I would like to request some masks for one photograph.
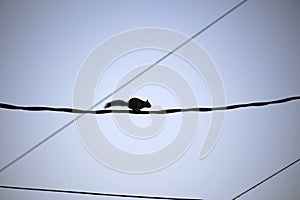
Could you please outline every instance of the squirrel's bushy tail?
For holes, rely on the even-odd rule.
[[[115,100],[107,103],[105,103],[107,104],[103,107],[106,108],[113,106],[128,106],[128,103],[122,100]]]

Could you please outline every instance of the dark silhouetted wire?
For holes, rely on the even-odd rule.
[[[233,200],[237,199],[242,196],[244,195],[253,189],[265,182],[275,176],[287,169],[295,164],[300,161],[300,158],[295,161],[286,166],[275,173],[266,178],[253,186],[250,188],[246,190],[240,194],[233,198]]]
[[[292,101],[300,100],[300,96],[292,96],[294,97],[290,97],[271,101],[259,102],[255,102],[242,104],[238,104],[220,107],[206,107],[184,108],[179,108],[160,110],[144,111],[122,110],[85,110],[70,108],[65,108],[43,107],[35,107],[19,106],[1,103],[0,104],[0,108],[14,110],[37,111],[45,111],[64,112],[68,113],[91,114],[107,114],[111,113],[130,114],[168,114],[182,112],[204,112],[221,111],[232,110],[241,108],[252,107],[261,107],[274,104],[280,104]]]
[[[127,198],[131,198],[150,199],[155,199],[174,200],[201,200],[203,199],[195,198],[191,198],[183,197],[185,198],[177,197],[167,197],[157,196],[139,195],[119,194],[108,193],[92,192],[84,191],[64,190],[53,189],[41,188],[24,187],[8,186],[4,185],[0,185],[0,188],[6,189],[21,190],[33,191],[46,192],[60,193],[73,194],[82,195],[101,196],[112,197]]]
[[[221,20],[225,17],[231,13],[243,4],[249,0],[244,0],[239,3],[229,10],[212,22],[192,36],[187,40],[179,45],[172,51],[168,53],[164,56],[158,60],[141,72],[139,73],[131,79],[115,90],[103,98],[89,109],[93,109],[101,103],[103,102],[117,92],[145,73],[165,59],[171,55],[176,51],[192,40]],[[12,161],[0,169],[0,173],[2,172],[13,164],[44,143],[62,131],[70,125],[77,120],[83,116],[81,114],[74,119],[66,123],[66,124],[59,128],[47,137],[24,153],[20,155]]]

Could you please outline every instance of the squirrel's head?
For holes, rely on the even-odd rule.
[[[150,101],[149,103],[148,98],[145,103],[145,107],[150,108],[151,106]]]

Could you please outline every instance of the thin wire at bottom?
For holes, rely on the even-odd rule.
[[[54,189],[42,188],[38,188],[26,187],[8,186],[4,185],[0,185],[0,188],[4,189],[23,190],[31,191],[44,192],[60,193],[71,194],[83,195],[100,196],[112,197],[127,198],[133,198],[146,199],[150,199],[177,200],[201,200],[203,199],[195,198],[169,197],[155,196],[139,195],[119,194],[108,193],[92,192],[85,191],[65,190]]]

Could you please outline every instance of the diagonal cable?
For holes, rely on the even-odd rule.
[[[249,0],[243,0],[232,8],[219,17],[202,29],[193,35],[187,40],[179,45],[173,50],[158,60],[141,72],[139,73],[130,80],[109,94],[99,101],[94,105],[89,109],[91,109],[95,108],[98,105],[120,90],[125,87],[132,82],[158,64],[165,59],[171,55],[176,51],[201,34],[210,28],[225,17],[231,13],[239,7],[248,1]],[[47,141],[52,138],[59,133],[69,126],[74,122],[83,116],[85,114],[82,114],[71,120],[44,139],[37,144],[35,145],[25,152],[17,157],[9,163],[0,169],[0,173],[1,173],[6,169],[21,159],[28,154],[32,152],[32,151],[40,146]]]
[[[248,189],[236,196],[231,200],[235,200],[239,198],[249,192],[254,189],[258,186],[272,178],[282,172],[295,164],[300,161],[300,158],[298,158],[298,159],[286,166],[273,174],[261,181]]]

